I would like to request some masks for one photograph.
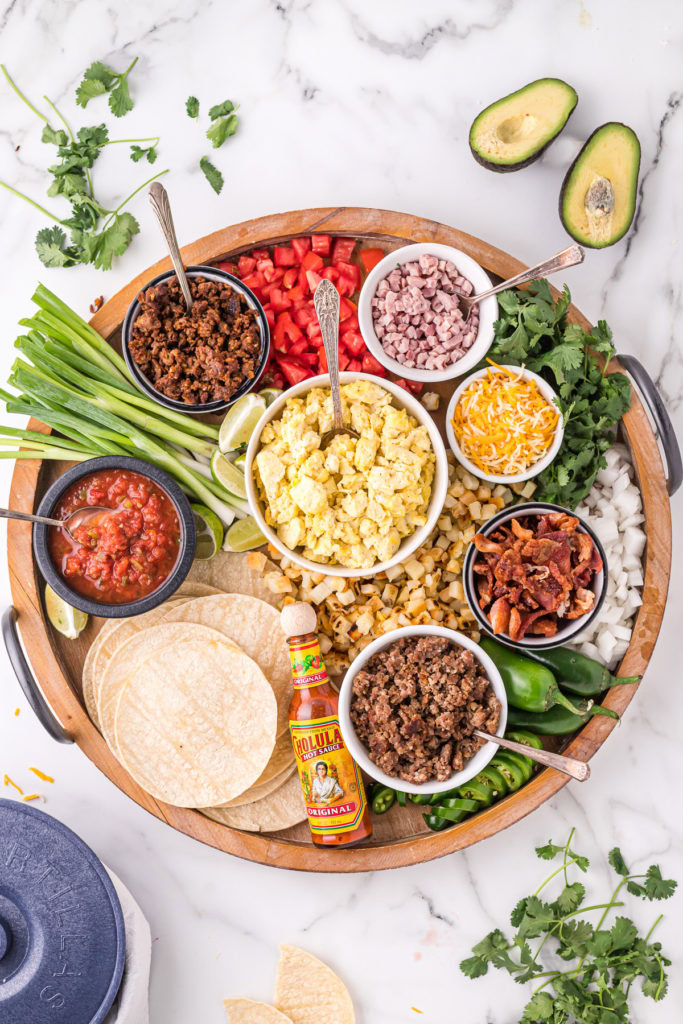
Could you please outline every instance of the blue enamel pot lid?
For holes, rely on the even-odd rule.
[[[121,982],[125,957],[125,931],[120,902],[108,874],[92,850],[69,829],[46,813],[16,801],[0,799],[0,1021],[4,1024],[53,1024],[58,1020],[76,1024],[101,1024],[112,1006]]]

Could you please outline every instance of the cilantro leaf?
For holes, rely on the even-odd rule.
[[[461,961],[459,966],[463,974],[471,979],[483,976],[487,974],[489,964],[487,959],[477,956],[472,956]]]
[[[143,148],[136,144],[132,144],[130,156],[133,162],[138,162],[144,158],[146,158],[148,163],[153,164],[156,160],[158,155],[155,146],[153,145],[147,148]]]
[[[645,890],[647,899],[652,900],[656,900],[667,899],[671,897],[677,887],[677,882],[670,879],[663,879],[661,873],[659,866],[653,864],[646,870]]]
[[[115,215],[112,224],[97,235],[97,245],[93,261],[98,269],[110,269],[113,257],[121,255],[126,250],[135,234],[139,233],[140,229],[139,224],[132,214],[126,212]]]
[[[617,873],[622,876],[628,876],[629,872],[619,847],[615,847],[608,853],[608,862]]]
[[[199,115],[199,110],[200,106],[198,98],[194,96],[189,96],[185,105],[187,114],[190,118],[197,119]]]
[[[213,189],[218,195],[221,191],[224,183],[223,174],[211,163],[208,157],[205,156],[200,159],[200,167],[209,183]]]
[[[555,920],[555,913],[552,906],[542,901],[535,895],[527,899],[523,916],[518,928],[519,935],[524,937],[531,938],[541,935]]]
[[[554,1019],[553,1000],[552,996],[546,992],[537,992],[531,998],[524,1008],[520,1024],[535,1024],[539,1021],[551,1021]]]
[[[585,888],[580,882],[574,882],[563,889],[556,901],[556,905],[561,914],[564,915],[574,912],[581,904],[585,896]]]
[[[223,145],[227,138],[235,134],[238,127],[238,118],[236,114],[231,114],[213,121],[206,133],[207,138],[210,140],[214,148],[218,148]]]
[[[518,927],[522,920],[526,909],[527,898],[521,898],[514,908],[510,916],[510,921],[513,927]]]
[[[631,920],[622,916],[618,916],[610,931],[611,941],[611,951],[631,948],[638,934],[636,927]]]
[[[41,262],[47,267],[68,267],[73,266],[80,260],[76,247],[66,245],[66,233],[57,225],[39,230],[36,236],[35,245]]]
[[[111,87],[117,76],[115,72],[101,62],[95,60],[86,70],[76,93],[76,101],[79,106],[85,107],[90,100],[107,92]]]
[[[48,124],[46,124],[41,133],[41,141],[44,143],[53,144],[59,147],[65,146],[68,141],[68,136],[64,130],[55,130]]]
[[[541,847],[537,847],[535,851],[537,856],[538,857],[545,860],[551,860],[553,859],[564,851],[564,847],[555,844],[550,840],[546,845]]]
[[[109,106],[113,114],[117,117],[122,117],[133,108],[133,102],[129,90],[127,79],[122,78],[116,88],[111,91],[109,95]]]
[[[213,121],[231,113],[236,109],[234,104],[231,101],[227,100],[210,108],[209,113],[209,118]]]

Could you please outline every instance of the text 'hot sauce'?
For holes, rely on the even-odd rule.
[[[338,696],[328,677],[315,631],[317,623],[315,611],[309,604],[298,602],[284,608],[281,615],[281,623],[289,644],[294,692],[289,711],[289,727],[313,841],[317,845],[339,847],[357,843],[373,834],[361,772],[344,743],[339,723]]]

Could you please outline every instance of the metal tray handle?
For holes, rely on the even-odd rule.
[[[74,742],[55,717],[44,698],[27,661],[20,643],[16,625],[17,613],[15,607],[9,606],[2,615],[2,634],[9,659],[23,693],[37,718],[52,739],[65,744]]]
[[[667,465],[667,491],[671,497],[679,488],[683,480],[683,463],[680,447],[668,412],[654,382],[641,362],[635,356],[619,354],[617,358],[635,382],[655,423],[658,436],[663,448]]]

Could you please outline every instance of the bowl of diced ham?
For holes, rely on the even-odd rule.
[[[367,276],[359,297],[358,314],[361,333],[370,352],[389,371],[401,377],[423,382],[433,382],[451,379],[469,371],[485,356],[493,341],[495,320],[498,316],[498,304],[494,295],[475,305],[468,320],[461,307],[459,297],[481,293],[492,287],[492,283],[483,269],[468,255],[450,246],[434,243],[416,243],[399,248],[386,256]]]

